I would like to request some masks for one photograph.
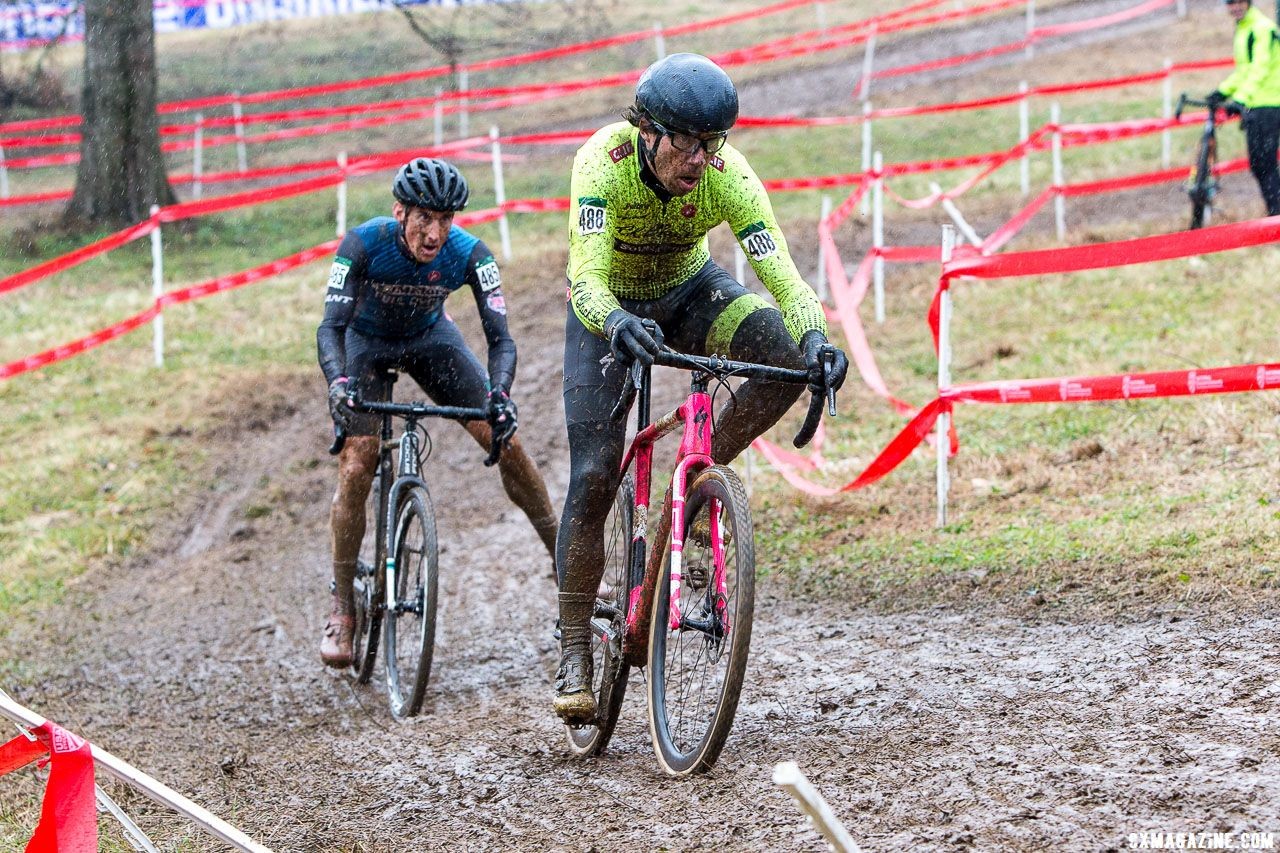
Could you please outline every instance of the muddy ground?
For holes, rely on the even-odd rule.
[[[554,595],[541,545],[458,428],[438,428],[430,467],[442,544],[443,613],[432,684],[420,718],[393,721],[378,683],[363,688],[319,665],[316,646],[328,598],[327,508],[336,469],[324,450],[326,417],[319,372],[300,366],[264,380],[265,410],[224,397],[217,430],[195,436],[217,460],[198,499],[174,508],[162,542],[122,566],[93,569],[72,587],[63,605],[11,630],[9,649],[23,649],[25,680],[11,686],[16,698],[145,769],[278,851],[556,850],[823,850],[823,842],[770,779],[775,762],[797,760],[865,850],[1124,849],[1129,832],[1280,830],[1280,619],[1228,598],[1194,610],[1162,606],[1121,614],[1038,612],[991,602],[905,610],[805,598],[771,575],[759,587],[752,665],[732,737],[713,773],[674,783],[661,776],[648,740],[641,676],[634,673],[622,721],[605,756],[585,762],[571,758],[550,708]],[[564,493],[567,457],[559,399],[562,304],[515,292],[513,325],[520,347],[521,432],[558,502]],[[112,789],[166,851],[224,849],[198,831],[115,785]],[[1124,204],[1088,208],[1089,222],[1121,221],[1151,206],[1133,193]],[[38,788],[29,771],[5,781],[16,802]]]

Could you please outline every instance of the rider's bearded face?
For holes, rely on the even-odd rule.
[[[405,242],[411,255],[420,263],[428,263],[434,260],[442,248],[448,236],[454,217],[453,211],[434,211],[416,207],[407,207],[397,201],[393,207],[393,215],[401,227]]]
[[[701,145],[694,145],[691,151],[685,152],[677,149],[668,135],[660,133],[647,124],[641,131],[645,138],[646,145],[653,153],[651,167],[660,184],[673,196],[677,197],[686,195],[694,190],[703,176],[711,157]]]

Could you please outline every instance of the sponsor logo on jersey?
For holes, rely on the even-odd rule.
[[[345,285],[346,278],[353,262],[349,259],[337,257],[332,264],[328,281],[328,287],[331,289],[341,290]]]
[[[630,140],[609,151],[609,156],[614,163],[618,163],[630,156],[635,150],[634,145]]]
[[[682,244],[662,243],[643,244],[627,242],[616,238],[613,245],[616,252],[634,255],[657,255],[672,254],[686,251],[696,247],[695,243]]]
[[[747,227],[736,235],[745,253],[753,260],[760,261],[778,252],[778,246],[763,222],[757,222]]]
[[[437,270],[432,270],[428,275],[428,281],[433,283],[441,280],[442,276],[441,271]]]
[[[486,299],[486,303],[489,309],[497,313],[504,315],[507,313],[505,305],[505,297],[500,293],[490,293]]]
[[[690,219],[696,216],[697,212],[697,206],[692,203],[687,203],[680,210],[681,215]]]
[[[396,284],[384,282],[374,282],[373,287],[377,299],[385,305],[436,310],[452,291],[446,287],[411,284]]]
[[[720,156],[713,156],[708,163],[722,173],[725,171],[725,161]]]
[[[475,272],[483,292],[488,292],[497,289],[501,284],[499,269],[494,259],[491,257],[475,268]]]
[[[350,303],[354,301],[353,297],[341,294],[327,294],[325,301],[327,303]]]
[[[597,234],[605,232],[606,218],[606,199],[595,197],[583,197],[578,199],[579,207],[578,228],[581,235]]]

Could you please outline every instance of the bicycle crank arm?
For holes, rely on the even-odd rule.
[[[609,646],[611,654],[616,657],[621,655],[621,645],[622,635],[612,627],[611,622],[606,619],[592,618],[591,623],[592,634]]]

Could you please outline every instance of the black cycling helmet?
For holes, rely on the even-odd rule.
[[[689,53],[678,53],[666,57],[650,66],[641,76],[636,89],[636,108],[670,130],[696,134],[727,133],[737,120],[739,107],[736,89],[727,74],[717,65],[705,56]]]
[[[456,167],[446,161],[420,157],[409,162],[400,168],[393,182],[392,191],[395,199],[405,205],[425,208],[436,211],[459,211],[465,208],[469,197],[469,188],[466,180]]]

